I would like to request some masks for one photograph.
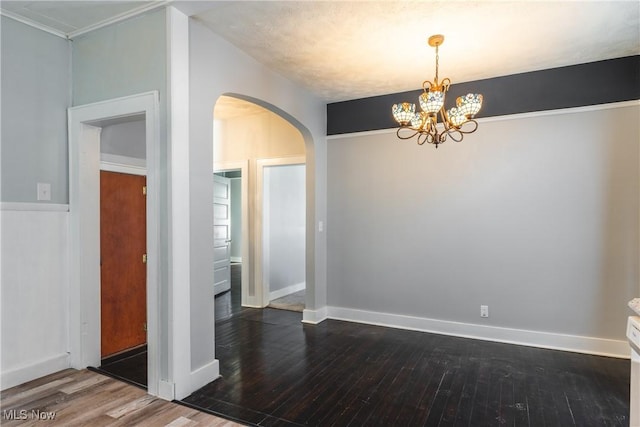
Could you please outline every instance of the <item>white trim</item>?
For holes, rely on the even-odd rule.
[[[328,311],[326,306],[320,308],[316,310],[304,309],[303,312],[303,316],[302,323],[311,324],[318,324],[322,322],[328,318],[327,315]]]
[[[233,263],[242,263],[242,257],[230,257],[230,261]]]
[[[327,308],[327,317],[331,319],[425,332],[475,339],[566,351],[611,357],[624,358],[629,358],[629,348],[627,340],[615,340],[538,331],[534,331],[466,323],[386,313],[367,311],[333,306]]]
[[[249,213],[250,209],[249,202],[249,160],[234,162],[214,162],[214,173],[224,171],[237,170],[241,170],[241,227],[242,231],[241,240],[241,247],[242,257],[236,262],[242,262],[241,271],[241,305],[247,307],[259,307],[254,295],[251,295],[250,289],[254,289],[252,286],[252,279],[250,275],[252,261],[250,247]],[[234,263],[234,257],[230,260]]]
[[[100,364],[100,339],[99,208],[100,128],[95,125],[105,119],[145,114],[145,129],[147,164],[148,168],[147,181],[147,301],[148,394],[158,395],[160,372],[161,325],[159,321],[160,309],[159,271],[160,237],[159,205],[160,195],[160,141],[159,96],[157,90],[141,94],[69,108],[68,112],[69,134],[70,265],[69,306],[69,366],[79,369]]]
[[[209,363],[191,372],[190,376],[190,380],[187,388],[176,386],[175,395],[175,399],[183,399],[195,391],[201,388],[207,384],[220,377],[219,368],[219,360],[214,360]]]
[[[174,400],[175,392],[175,384],[169,381],[161,379],[158,384],[158,392],[157,396],[165,400],[169,401]]]
[[[64,32],[45,25],[27,18],[21,16],[9,11],[5,10],[0,10],[0,16],[5,16],[16,21],[31,27],[48,33],[64,39],[68,39],[67,34]]]
[[[132,170],[144,171],[146,175],[146,159],[137,158],[133,157],[118,155],[105,153],[101,153],[100,156],[101,168],[103,164],[108,168],[132,168]],[[107,168],[102,170],[108,170]],[[116,169],[114,172],[118,172]]]
[[[69,355],[65,353],[60,354],[35,363],[8,371],[2,372],[0,375],[0,389],[4,390],[29,381],[69,368]]]
[[[496,116],[476,119],[479,124],[487,122],[511,120],[538,117],[545,116],[567,114],[572,114],[586,112],[597,111],[634,106],[640,106],[640,100],[626,101],[577,107],[549,110],[544,110],[532,112]],[[329,135],[325,136],[327,140],[375,135],[396,133],[398,127],[368,131]]]
[[[99,22],[71,32],[67,33],[67,38],[72,39],[77,36],[117,23],[153,10],[159,8],[163,7],[172,1],[153,1],[131,10]]]
[[[264,249],[264,171],[264,167],[306,164],[306,156],[292,156],[290,157],[259,159],[256,162],[256,189],[257,187],[256,199],[254,225],[255,229],[254,252],[254,269],[255,297],[257,303],[262,307],[266,307],[269,303],[269,295],[268,282],[264,268],[265,260],[268,256]]]
[[[46,32],[65,39],[70,39],[90,32],[128,19],[165,6],[173,1],[167,1],[154,1],[107,19],[67,33],[63,31],[51,27],[16,14],[10,11],[0,10],[0,14],[29,26]]]
[[[100,164],[100,170],[108,172],[112,172],[132,175],[143,176],[147,176],[147,169],[139,167],[119,164],[101,161]]]
[[[269,292],[269,300],[271,301],[300,291],[305,290],[306,286],[305,281],[300,283],[294,284],[278,290]]]
[[[191,331],[191,244],[190,207],[191,203],[190,166],[189,99],[189,18],[173,7],[167,7],[166,12],[167,36],[167,56],[168,110],[167,114],[169,163],[168,180],[170,199],[168,216],[170,232],[168,273],[169,277],[168,297],[169,301],[168,318],[168,360],[169,378],[174,382],[176,395],[180,395],[190,388],[192,350]]]
[[[40,211],[63,212],[69,212],[69,205],[67,204],[41,203],[33,202],[0,202],[0,211]]]

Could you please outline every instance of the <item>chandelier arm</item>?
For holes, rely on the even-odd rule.
[[[444,125],[445,131],[448,131],[452,127],[450,124],[449,118],[446,112],[444,106],[440,111],[441,118]]]
[[[431,88],[435,86],[431,81],[427,80],[424,80],[422,86],[424,91],[426,92],[430,91]]]
[[[478,129],[478,125],[479,126],[477,121],[473,119],[467,119],[469,120],[465,121],[459,129],[457,129],[460,133],[465,134],[469,134],[474,132]],[[472,129],[468,130],[464,130],[463,127],[468,123],[470,123],[474,125],[474,127]]]
[[[453,141],[457,142],[461,142],[464,136],[463,137],[463,132],[460,131],[460,129],[451,128],[447,133],[447,134]]]
[[[413,131],[413,129],[406,127],[399,127],[396,132],[397,137],[400,139],[407,140],[412,138],[421,132],[417,131]],[[409,135],[405,136],[401,135],[401,131],[404,131],[402,130],[412,131],[414,132]]]

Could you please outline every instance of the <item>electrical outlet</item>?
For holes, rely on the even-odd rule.
[[[489,317],[489,310],[487,305],[481,305],[480,310],[480,316],[483,317]]]
[[[37,183],[37,200],[40,201],[47,201],[51,200],[51,184],[49,183]]]

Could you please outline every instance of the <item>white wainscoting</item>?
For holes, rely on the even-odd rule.
[[[69,280],[68,255],[68,207],[61,209],[61,204],[48,207],[46,203],[3,204],[0,213],[1,235],[1,355],[0,389],[5,389],[60,370],[69,367],[68,346],[68,284]]]
[[[411,330],[490,341],[575,352],[580,353],[622,358],[630,358],[630,353],[627,341],[535,331],[481,325],[385,313],[374,312],[340,307],[328,306],[326,318],[402,329]]]

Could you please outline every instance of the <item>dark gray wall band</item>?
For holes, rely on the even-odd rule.
[[[448,91],[445,106],[449,108],[454,105],[457,97],[470,92],[483,94],[483,106],[476,118],[585,106],[640,99],[640,55],[557,68],[518,74],[457,84],[453,84]],[[422,90],[411,91],[327,104],[327,134],[332,135],[392,128],[398,127],[391,113],[391,105],[405,101],[416,103]]]

